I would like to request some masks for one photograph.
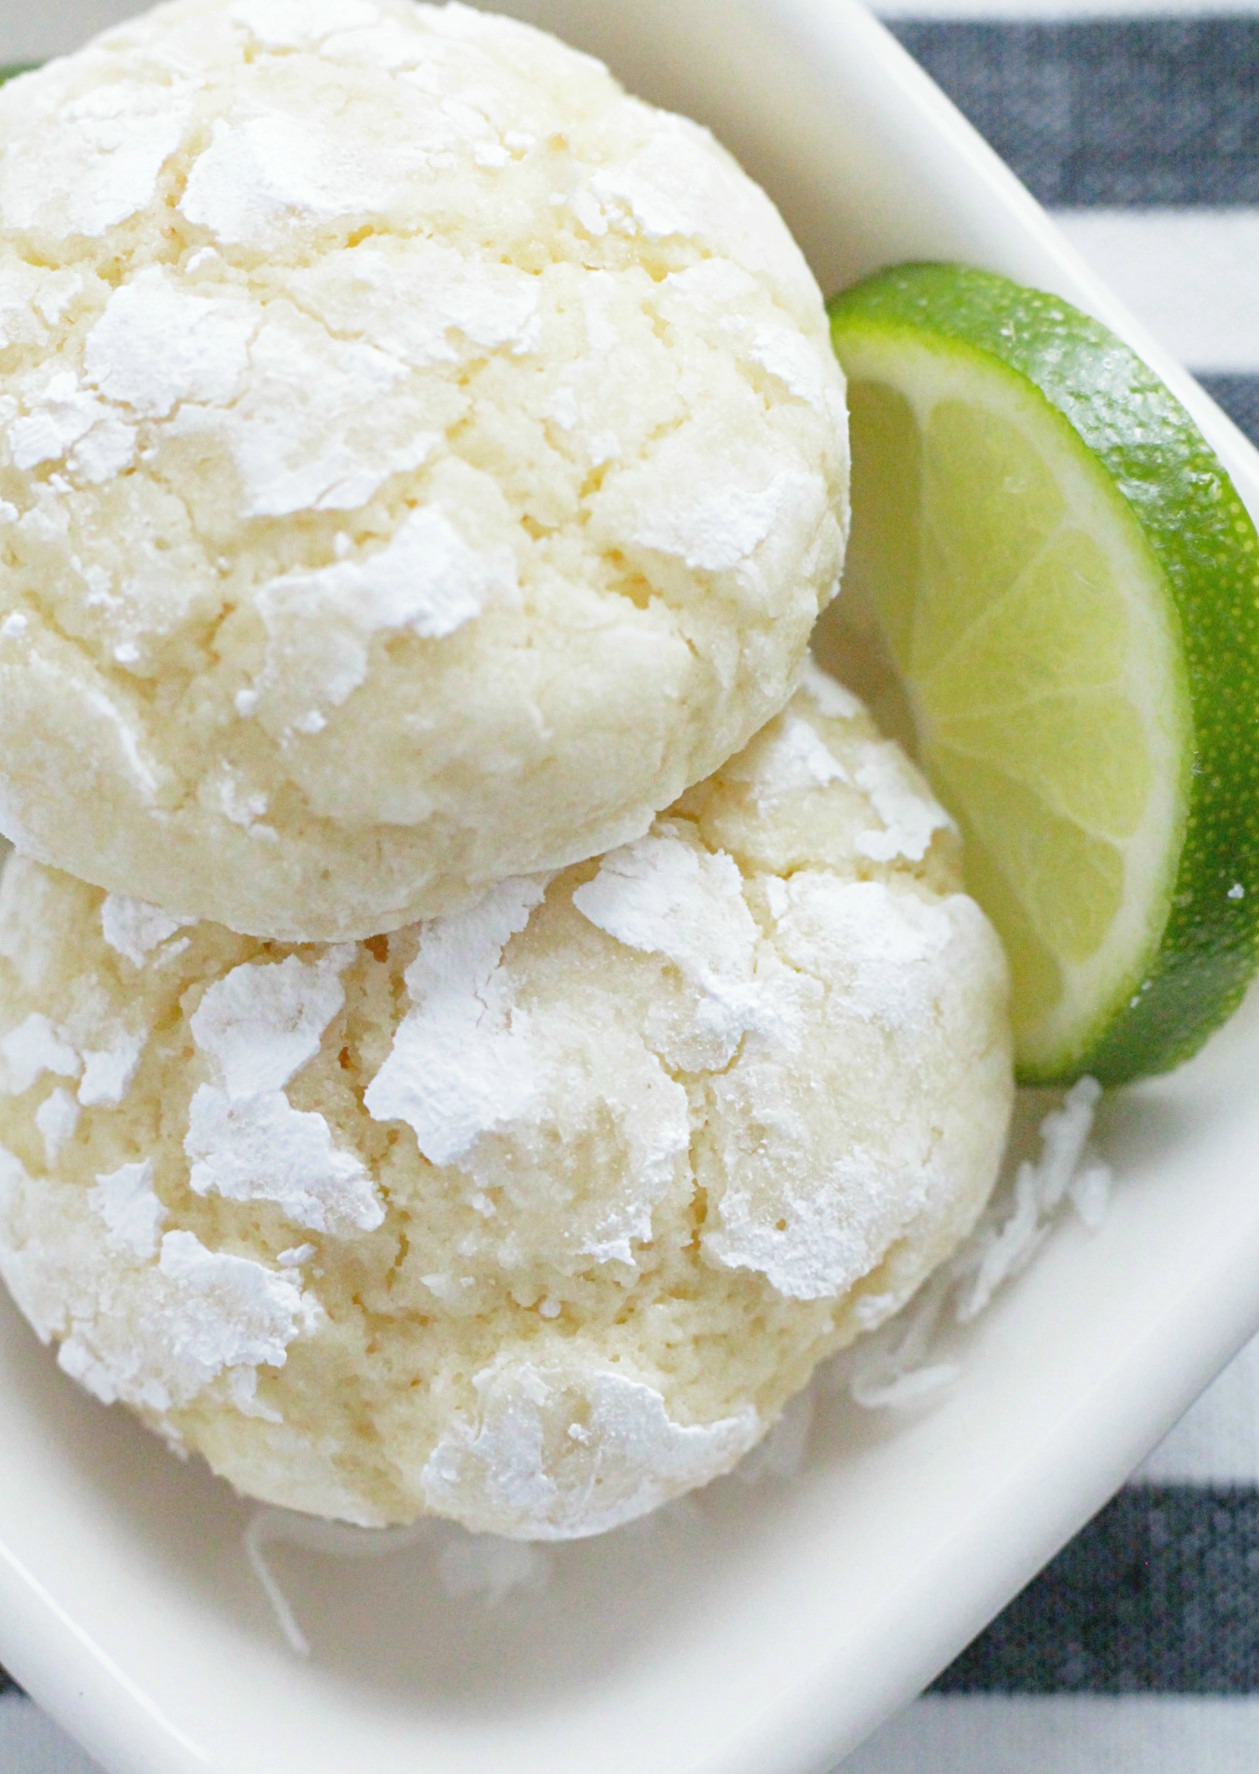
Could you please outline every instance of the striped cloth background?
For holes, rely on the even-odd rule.
[[[1257,1343],[1236,1362],[1126,1488],[920,1700],[845,1763],[841,1774],[1259,1774],[1259,1347]],[[1083,254],[1259,444],[1259,0],[1209,15],[1168,0],[885,0],[882,9],[899,36],[1057,217]],[[0,1674],[0,1774],[97,1774],[95,1768]],[[71,0],[48,0],[30,13],[60,37]],[[40,53],[51,41],[0,44],[0,62]]]

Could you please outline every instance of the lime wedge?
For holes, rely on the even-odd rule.
[[[964,267],[923,263],[882,273],[831,303],[834,346],[850,381],[854,460],[852,548],[841,606],[869,619],[904,694],[920,761],[964,833],[969,885],[1000,931],[1012,962],[1019,1071],[1026,1082],[1062,1081],[1089,1073],[1110,1084],[1166,1070],[1190,1056],[1239,1003],[1259,958],[1259,537],[1229,478],[1178,401],[1119,338],[1062,300]]]

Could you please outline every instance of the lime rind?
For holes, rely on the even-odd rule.
[[[1148,680],[1144,695],[1131,683],[1152,741],[1152,776],[1163,804],[1148,815],[1145,854],[1127,848],[1130,891],[1112,938],[1112,976],[1075,977],[1075,1003],[1021,1044],[1022,1074],[1035,1082],[1092,1074],[1109,1083],[1168,1069],[1192,1054],[1239,1002],[1255,969],[1259,923],[1259,539],[1236,490],[1189,416],[1149,368],[1105,328],[1054,296],[1021,289],[1002,278],[953,266],[919,265],[880,274],[831,304],[835,345],[858,398],[863,379],[886,384],[927,411],[955,384],[960,399],[974,403],[976,387],[1034,424],[1038,441],[1056,440],[1055,468],[1074,462],[1078,485],[1091,485],[1102,520],[1094,534],[1126,534],[1146,569],[1137,572],[1127,610],[1148,620],[1130,653]],[[932,674],[947,669],[947,656],[907,660],[903,610],[890,644],[919,699]],[[989,853],[978,860],[979,874],[1002,867]]]

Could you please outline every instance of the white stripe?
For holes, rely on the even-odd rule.
[[[1138,1478],[1161,1483],[1252,1484],[1259,1482],[1259,1340],[1245,1350],[1193,1407],[1137,1473]],[[1259,1768],[1259,1745],[1256,1745],[1256,1764]]]
[[[845,1762],[838,1774],[1255,1774],[1259,1764],[1259,1700],[1245,1699],[1055,1697],[1038,1699],[987,1697],[930,1697],[917,1702]]]
[[[64,1736],[28,1701],[10,1696],[0,1701],[0,1769],[5,1774],[102,1774],[96,1764],[80,1749]]]
[[[1259,371],[1259,208],[1136,210],[1098,209],[1057,211],[1054,218],[1093,268],[1169,350],[1196,372]]]

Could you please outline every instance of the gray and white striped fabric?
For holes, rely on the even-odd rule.
[[[917,1703],[844,1764],[842,1774],[1259,1774],[1259,1347],[1257,1342],[1222,1377],[1124,1491]],[[903,40],[1059,219],[1084,255],[1259,444],[1259,0],[1206,14],[1169,0],[884,0],[883,12]],[[95,1767],[20,1695],[0,1691],[0,1774],[96,1774]],[[49,0],[30,14],[37,41],[0,45],[0,62],[51,48],[70,0]]]

